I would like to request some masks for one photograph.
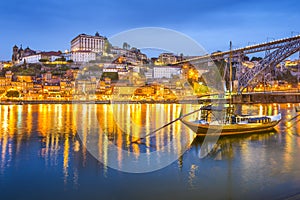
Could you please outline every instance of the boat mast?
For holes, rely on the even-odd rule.
[[[229,108],[228,113],[229,111],[228,115],[229,113],[229,121],[231,125],[232,121],[231,117],[233,113],[232,106],[232,41],[230,41],[230,47],[229,62],[229,76],[230,74],[229,79]]]
[[[232,41],[230,41],[230,48],[229,63],[229,75],[230,73],[229,82],[229,89],[230,101],[230,105],[231,103],[232,87]]]

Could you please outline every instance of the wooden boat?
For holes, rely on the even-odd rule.
[[[196,133],[201,136],[212,135],[220,136],[240,134],[245,134],[257,132],[262,132],[272,130],[281,120],[281,113],[273,116],[258,116],[242,115],[238,115],[234,114],[234,109],[231,104],[232,82],[232,53],[229,55],[229,73],[230,77],[229,84],[229,105],[228,109],[223,106],[214,107],[211,105],[206,106],[199,109],[201,112],[201,120],[189,121],[185,120],[185,116],[187,116],[195,112],[195,111],[191,113],[181,116],[180,120],[192,130]],[[232,42],[230,42],[230,53],[231,52],[232,48]],[[213,118],[215,113],[218,116],[213,119]]]
[[[262,116],[240,115],[235,115],[231,113],[231,109],[225,109],[225,111],[221,108],[217,107],[213,107],[210,105],[201,108],[200,111],[205,113],[200,120],[188,121],[184,119],[186,117],[181,117],[181,121],[198,135],[202,136],[211,135],[219,135],[223,136],[227,135],[244,134],[259,132],[269,131],[273,129],[281,120],[281,113],[276,115],[268,116]],[[209,116],[213,114],[213,112],[221,112],[225,112],[225,117],[221,119],[212,121],[208,120]]]

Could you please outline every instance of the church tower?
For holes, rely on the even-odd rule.
[[[18,53],[19,53],[18,58],[20,60],[22,60],[24,55],[24,51],[22,47],[22,44],[21,46]]]
[[[14,64],[16,64],[18,61],[18,53],[19,49],[16,45],[13,47],[12,62]]]

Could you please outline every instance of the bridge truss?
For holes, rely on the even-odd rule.
[[[197,65],[198,64],[205,63],[213,60],[229,59],[230,54],[232,55],[233,61],[238,63],[237,68],[238,66],[238,92],[241,92],[251,84],[256,84],[252,82],[256,79],[259,79],[259,77],[265,77],[264,73],[268,69],[274,69],[277,64],[278,64],[288,57],[300,51],[300,35],[298,35],[293,37],[281,39],[254,45],[248,46],[242,48],[234,49],[230,51],[221,52],[217,52],[210,55],[206,55],[184,60],[174,64],[179,64],[189,62]],[[265,51],[269,52],[259,63],[252,68],[245,71],[246,72],[241,73],[241,69],[244,56],[250,54],[261,52]]]

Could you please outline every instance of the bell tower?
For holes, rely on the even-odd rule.
[[[17,63],[18,59],[18,52],[19,48],[15,45],[13,48],[12,61],[13,64]]]

